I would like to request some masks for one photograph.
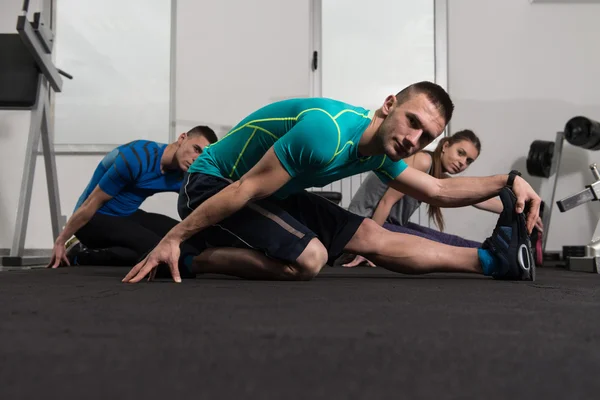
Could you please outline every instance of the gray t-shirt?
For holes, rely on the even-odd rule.
[[[384,183],[372,172],[370,172],[353,197],[348,209],[351,212],[364,217],[370,218],[372,217],[379,202],[381,200],[388,188],[388,185]],[[398,225],[406,225],[412,215],[419,207],[421,202],[405,194],[397,203],[392,206],[391,210],[386,222]]]

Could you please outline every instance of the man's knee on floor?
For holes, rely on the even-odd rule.
[[[328,253],[325,247],[317,238],[313,238],[299,257],[294,267],[294,274],[296,279],[303,280],[310,280],[316,276],[327,262],[328,258]]]

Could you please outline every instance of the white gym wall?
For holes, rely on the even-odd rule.
[[[531,4],[529,0],[450,0],[449,5],[449,89],[456,106],[451,130],[472,128],[482,139],[482,155],[467,172],[473,175],[487,175],[506,172],[515,167],[526,173],[525,161],[532,141],[538,139],[554,141],[557,131],[562,131],[567,121],[573,116],[584,115],[600,121],[600,23],[600,4]],[[546,250],[561,250],[563,245],[588,244],[600,214],[600,204],[594,201],[563,214],[554,206]],[[600,153],[574,148],[566,143],[556,194],[556,200],[577,192],[593,181],[588,165],[600,160]],[[470,208],[445,210],[448,231],[476,240],[489,236],[496,220],[496,215]],[[528,178],[535,189],[539,189],[540,178]]]
[[[515,167],[525,171],[525,159],[531,141],[535,139],[554,140],[555,132],[562,129],[569,118],[579,113],[600,120],[600,73],[595,66],[599,65],[598,45],[600,6],[579,4],[532,4],[527,0],[450,0],[448,5],[449,55],[449,89],[457,107],[451,127],[452,131],[471,127],[481,136],[483,148],[481,159],[469,170],[469,174],[484,175],[505,172]],[[197,104],[197,111],[188,105],[177,108],[175,132],[179,132],[196,122],[212,123],[226,129],[231,120],[216,118],[234,102],[242,102],[249,112],[259,103],[280,97],[309,94],[301,89],[310,79],[283,62],[272,69],[260,68],[259,60],[272,54],[272,49],[251,48],[250,34],[265,31],[264,25],[249,26],[243,21],[279,20],[289,7],[305,10],[297,3],[262,0],[249,7],[244,0],[215,1],[215,5],[203,6],[192,0],[178,0],[179,10],[194,19],[202,36],[179,31],[177,46],[177,103],[185,104],[185,96],[193,97]],[[0,248],[9,248],[12,241],[29,119],[29,112],[0,110]],[[561,215],[555,211],[547,249],[560,249],[563,244],[583,244],[588,242],[598,216],[598,204],[590,204]],[[58,180],[63,213],[69,215],[101,156],[70,156],[57,157]],[[26,248],[50,248],[52,244],[43,162],[40,157],[37,166]],[[598,159],[595,153],[571,148],[567,146],[557,193],[557,199],[578,191],[592,179],[586,165]],[[448,231],[479,240],[488,235],[495,224],[496,216],[471,208],[445,211]],[[285,26],[272,30],[275,40],[299,45],[298,60],[304,57],[300,52],[309,52],[309,33],[300,26],[309,20],[308,13],[285,19]],[[0,4],[0,32],[13,34],[22,0],[3,0]],[[147,201],[143,208],[176,216],[174,204],[176,194],[156,195]],[[217,44],[234,40],[245,41],[249,51],[241,65],[235,63],[228,48]],[[265,93],[262,99],[253,92],[260,82],[276,81],[286,87],[284,93]],[[185,93],[186,69],[197,73],[195,79],[203,80],[206,91]],[[245,20],[218,27],[209,12],[225,16],[228,9],[232,15],[243,15]],[[242,80],[244,71],[250,71],[253,81]],[[216,69],[217,60],[228,60],[225,67]],[[285,80],[286,71],[296,73],[294,80]],[[246,86],[239,87],[230,82],[246,81]],[[231,117],[240,117],[245,110],[240,109]],[[32,2],[31,8],[36,10],[40,0]],[[221,98],[223,91],[219,88],[227,88],[228,96]],[[365,6],[365,19],[370,17],[369,8]],[[295,61],[296,53],[286,55]],[[69,81],[65,79],[64,88],[68,90]],[[231,81],[213,77],[229,77]]]

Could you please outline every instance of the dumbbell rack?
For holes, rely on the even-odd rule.
[[[566,261],[566,265],[568,269],[575,271],[600,273],[599,263],[600,261],[600,221],[598,221],[590,243],[584,246],[567,246],[563,247],[563,257]],[[590,201],[596,201],[600,199],[600,174],[597,168],[597,164],[590,164],[591,171],[595,179],[594,183],[587,185],[585,189],[577,193],[557,201],[557,205],[560,211],[564,212]]]
[[[8,54],[10,49],[11,56],[3,59],[0,68],[3,93],[0,97],[0,108],[11,110],[26,110],[31,112],[29,133],[26,149],[13,242],[9,255],[1,258],[0,266],[9,267],[18,267],[47,264],[51,258],[47,256],[25,256],[25,241],[32,196],[33,184],[40,143],[44,157],[52,229],[53,241],[57,238],[65,222],[61,212],[53,138],[53,129],[50,116],[51,109],[50,98],[52,92],[61,92],[63,83],[60,74],[70,79],[73,77],[53,65],[52,54],[54,42],[54,34],[50,28],[52,24],[47,24],[41,13],[34,13],[33,23],[27,19],[29,4],[29,0],[24,0],[21,15],[17,17],[16,34],[0,34],[0,47]]]
[[[598,222],[591,240],[587,245],[579,246],[564,246],[562,257],[567,269],[575,271],[600,273],[600,220]],[[555,199],[557,181],[559,173],[562,153],[565,136],[563,132],[558,132],[554,144],[554,148],[550,173],[547,179],[542,180],[540,191],[540,195],[546,206],[541,214],[545,232],[549,232],[553,207]],[[558,207],[561,212],[565,212],[582,204],[600,199],[600,175],[596,163],[589,166],[596,181],[580,192],[562,199],[556,202]],[[542,248],[543,254],[546,254],[546,246],[548,235],[543,235]]]

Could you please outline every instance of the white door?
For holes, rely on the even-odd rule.
[[[56,65],[73,75],[73,81],[65,80],[62,92],[54,97],[54,139],[57,149],[79,152],[109,151],[118,145],[141,138],[163,142],[169,141],[170,97],[172,0],[105,0],[101,1],[57,0],[56,5]]]
[[[310,0],[296,1],[266,0],[215,0],[211,1],[177,0],[176,111],[175,124],[177,133],[198,124],[206,124],[216,129],[219,137],[223,136],[230,128],[255,110],[272,102],[288,98],[310,96],[310,81],[312,73],[310,67]]]
[[[423,80],[434,81],[446,88],[446,0],[394,0],[372,0],[368,2],[353,0],[314,0],[313,9],[314,47],[318,54],[319,68],[316,72],[315,95],[333,98],[370,109],[379,108],[387,95],[394,94],[412,83]],[[354,176],[331,184],[322,189],[342,192],[342,206],[347,207],[352,197],[362,182],[362,176]],[[415,222],[427,223],[427,217],[418,222],[418,214]]]

